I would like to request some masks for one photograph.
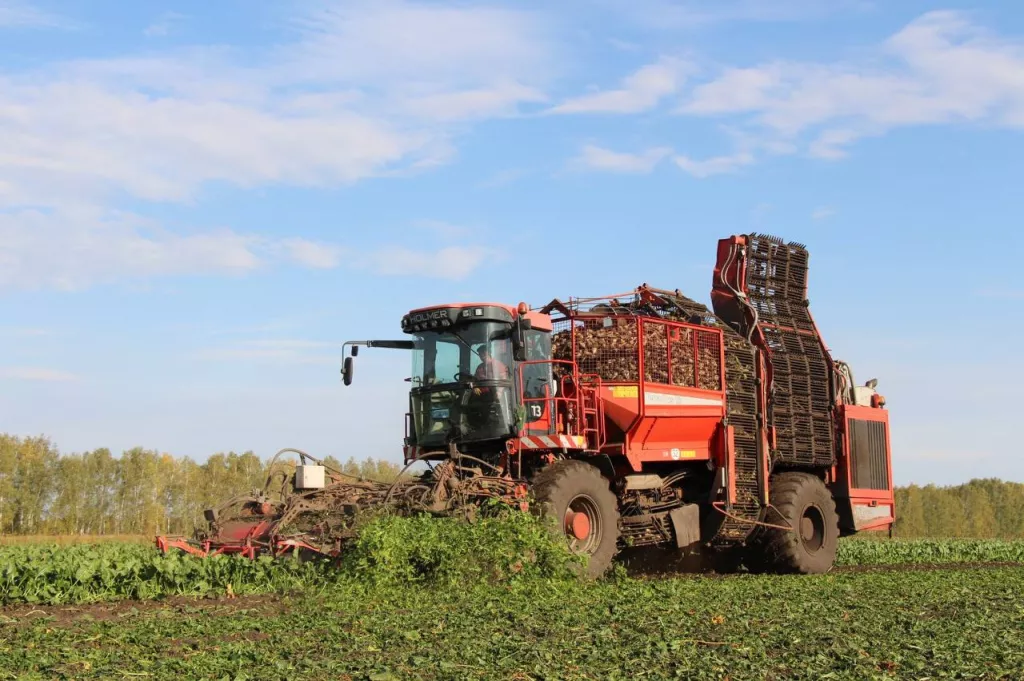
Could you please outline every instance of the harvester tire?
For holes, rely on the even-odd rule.
[[[829,572],[834,565],[839,539],[838,515],[832,495],[821,479],[808,473],[788,472],[773,476],[770,483],[770,500],[775,512],[769,512],[767,521],[776,525],[789,525],[794,531],[765,527],[755,550],[760,553],[760,562],[765,571],[779,573],[819,574]]]
[[[571,550],[588,556],[587,577],[594,578],[602,576],[610,567],[616,553],[619,533],[618,500],[611,490],[608,481],[597,468],[583,461],[561,460],[553,463],[539,472],[533,480],[533,492],[540,515],[554,520],[554,530],[568,541]]]

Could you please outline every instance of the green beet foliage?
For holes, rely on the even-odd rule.
[[[340,559],[332,561],[301,561],[293,557],[251,560],[231,555],[200,559],[178,553],[163,555],[150,546],[117,543],[68,546],[35,545],[0,547],[0,603],[71,604],[124,599],[156,599],[174,596],[200,597],[317,591],[334,586],[363,589],[370,593],[406,585],[426,585],[439,588],[458,588],[468,585],[544,585],[551,589],[572,589],[585,562],[580,557],[571,555],[546,524],[531,514],[507,511],[468,522],[455,518],[381,516],[368,521]],[[839,566],[980,563],[1024,563],[1024,541],[975,540],[867,540],[855,538],[841,542],[837,562]]]
[[[238,595],[287,592],[342,581],[379,585],[419,582],[453,586],[468,580],[475,582],[511,583],[532,579],[566,580],[576,578],[582,559],[569,553],[540,520],[529,514],[508,512],[469,523],[453,518],[411,517],[381,517],[368,522],[339,561],[301,561],[294,557],[249,559],[224,555],[201,559],[179,553],[164,555],[152,547],[127,544],[104,544],[71,546],[41,545],[0,547],[0,603],[68,604],[123,599],[153,599],[171,596],[222,596],[230,592]]]

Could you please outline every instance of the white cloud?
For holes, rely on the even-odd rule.
[[[595,145],[585,145],[582,149],[580,155],[569,163],[573,167],[612,172],[643,174],[652,172],[659,162],[671,154],[672,150],[666,147],[661,147],[649,149],[639,154],[615,152]]]
[[[988,288],[976,291],[976,295],[985,298],[1008,300],[1024,300],[1024,290],[1011,288]]]
[[[470,228],[466,226],[449,223],[444,221],[424,219],[414,222],[413,226],[418,229],[425,230],[442,239],[449,240],[455,240],[464,239],[472,235],[476,230]]]
[[[0,157],[0,180],[5,186],[4,194],[17,202],[20,195],[46,205],[66,196],[95,196],[120,191],[151,201],[178,201],[191,198],[203,183],[220,180],[244,187],[275,183],[321,186],[347,183],[373,175],[423,148],[428,138],[422,133],[403,131],[388,123],[341,109],[300,114],[283,111],[279,106],[197,96],[148,96],[95,83],[56,82],[46,85],[16,83],[0,80],[0,125],[6,130]]]
[[[492,249],[479,246],[460,247],[452,246],[433,251],[419,251],[401,247],[385,248],[367,255],[365,261],[371,270],[380,275],[425,277],[457,281],[465,279],[486,262],[497,259],[499,254]]]
[[[823,206],[814,210],[811,215],[812,220],[819,221],[833,217],[836,213],[835,209],[827,206]]]
[[[90,208],[49,211],[26,209],[0,213],[0,290],[50,288],[70,291],[124,279],[147,279],[160,276],[198,274],[245,274],[277,260],[290,261],[308,267],[325,268],[337,265],[338,253],[332,246],[299,239],[273,239],[226,229],[198,232],[170,231],[155,222],[130,213],[105,212]]]
[[[712,3],[699,0],[602,0],[602,4],[618,10],[628,19],[646,28],[661,30],[693,29],[726,22],[782,22],[811,20],[842,11],[854,11],[870,7],[872,3],[867,0],[716,0]]]
[[[506,186],[518,180],[527,175],[529,171],[523,168],[507,168],[496,172],[478,182],[476,186],[482,188],[496,188]]]
[[[548,98],[540,90],[514,82],[507,82],[488,87],[461,91],[436,93],[407,99],[404,105],[409,114],[428,118],[439,121],[452,121],[512,115],[516,113],[520,104],[544,102]]]
[[[323,1],[293,24],[292,42],[258,52],[206,46],[149,55],[64,62],[26,72],[0,72],[0,288],[57,287],[71,289],[119,279],[194,273],[247,273],[269,262],[286,261],[313,268],[331,268],[339,264],[340,248],[291,235],[266,239],[234,229],[188,233],[160,226],[140,215],[144,208],[127,213],[112,208],[124,197],[150,202],[195,202],[211,182],[246,188],[273,185],[333,187],[369,178],[420,173],[455,157],[454,139],[467,120],[513,115],[520,103],[542,101],[552,53],[544,22],[527,11],[381,0],[340,3]],[[161,34],[177,16],[167,14],[148,33]],[[485,257],[471,249],[457,254],[465,264]],[[7,3],[0,10],[10,23],[14,6]],[[20,21],[27,17],[25,6],[17,5]],[[463,264],[452,269],[457,273],[473,269]]]
[[[765,144],[803,143],[811,156],[830,159],[842,158],[851,144],[868,135],[879,135],[898,127],[935,124],[974,123],[1013,128],[1024,127],[1024,41],[1003,39],[970,22],[967,14],[948,11],[929,12],[907,25],[860,61],[829,63],[795,62],[772,62],[752,67],[726,69],[718,78],[697,87],[679,111],[688,115],[734,117]]]
[[[8,380],[42,382],[68,382],[78,380],[78,376],[68,372],[51,369],[35,367],[0,367],[0,380]]]
[[[685,62],[672,58],[663,58],[657,63],[645,66],[623,80],[621,88],[582,96],[568,100],[552,109],[554,113],[576,114],[581,113],[638,113],[655,107],[665,97],[678,91],[684,83],[688,67]]]
[[[35,338],[44,337],[52,335],[52,331],[47,329],[26,327],[0,327],[0,338],[10,337],[19,338]]]
[[[734,172],[740,168],[753,163],[755,158],[749,153],[743,151],[735,154],[719,156],[701,160],[695,160],[683,155],[677,155],[672,159],[683,171],[697,178],[704,178],[716,175]]]
[[[27,3],[16,0],[0,0],[0,29],[7,27],[41,27],[54,28],[64,26],[65,22],[59,18]]]
[[[406,2],[399,0],[352,0],[348,2],[318,2],[319,8],[295,23],[302,40],[282,50],[285,69],[298,69],[302,77],[326,81],[419,85],[442,83],[460,88],[535,77],[550,66],[550,37],[542,17],[529,12],[493,7],[438,3],[434,4]]]
[[[163,37],[172,33],[182,22],[186,17],[180,13],[168,11],[164,13],[155,21],[144,29],[143,34],[148,37]]]
[[[291,260],[298,264],[315,269],[331,269],[337,267],[341,259],[342,249],[336,245],[319,243],[300,238],[291,238],[281,241],[281,246]]]

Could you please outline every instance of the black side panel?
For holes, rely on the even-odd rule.
[[[886,452],[886,425],[881,422],[852,419],[849,422],[849,433],[851,449],[851,459],[852,487],[856,489],[879,490],[890,490],[890,484]]]

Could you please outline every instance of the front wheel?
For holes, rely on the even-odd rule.
[[[597,468],[582,461],[564,460],[555,462],[538,473],[534,481],[534,495],[543,516],[554,519],[557,533],[565,538],[571,551],[588,556],[587,575],[593,578],[600,577],[608,570],[616,553],[618,537],[618,502],[607,481]]]
[[[767,571],[783,573],[817,574],[831,571],[836,557],[839,535],[838,516],[832,495],[821,479],[808,473],[788,472],[773,476],[771,483],[771,502],[777,513],[769,513],[769,519],[774,524],[789,525],[792,530],[770,528],[765,531],[759,542],[760,556]]]

